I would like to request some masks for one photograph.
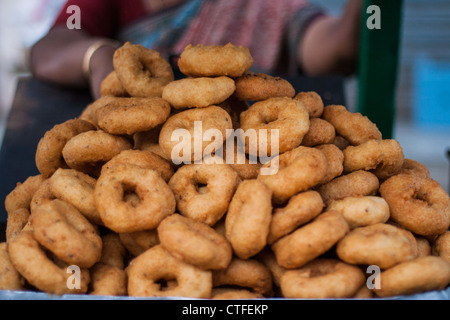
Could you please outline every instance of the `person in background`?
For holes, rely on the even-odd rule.
[[[248,47],[255,61],[251,71],[288,76],[303,74],[312,76],[337,73],[347,75],[351,74],[356,70],[358,51],[359,29],[362,5],[362,0],[348,0],[342,15],[337,17],[327,15],[320,7],[303,0],[104,0],[68,0],[64,6],[47,34],[32,46],[30,57],[31,72],[37,78],[66,86],[83,87],[89,86],[94,98],[98,98],[100,94],[100,83],[113,69],[112,59],[114,52],[120,44],[126,41],[159,51],[164,58],[170,60],[180,54],[187,44],[224,45],[230,41],[233,45]],[[67,22],[73,12],[66,8],[74,4],[80,8],[81,29],[68,29]]]

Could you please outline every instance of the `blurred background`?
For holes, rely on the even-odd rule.
[[[424,163],[430,170],[432,178],[438,181],[445,189],[449,191],[449,163],[446,153],[450,145],[450,0],[404,0],[402,19],[401,37],[397,87],[396,92],[396,111],[397,115],[393,137],[399,141],[403,148],[405,156]],[[0,145],[2,140],[5,124],[11,104],[14,98],[17,77],[29,74],[28,63],[28,52],[31,45],[44,35],[63,4],[65,0],[0,0]],[[356,105],[358,89],[356,76],[345,80],[346,97],[349,109],[354,110]],[[310,0],[321,5],[331,14],[340,14],[346,0]]]

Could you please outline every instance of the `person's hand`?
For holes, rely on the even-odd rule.
[[[100,87],[101,83],[109,74],[111,72],[114,70],[113,63],[113,56],[116,48],[107,46],[103,46],[96,51],[92,56],[90,63],[90,89],[94,99],[98,99],[100,96]]]

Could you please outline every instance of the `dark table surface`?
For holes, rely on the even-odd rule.
[[[35,165],[35,153],[38,142],[45,132],[54,126],[67,120],[79,116],[84,107],[93,101],[90,93],[86,90],[78,90],[58,86],[41,81],[31,77],[26,77],[19,80],[12,107],[8,119],[4,138],[0,152],[0,175],[1,179],[0,190],[0,198],[4,200],[7,195],[16,186],[17,182],[22,182],[28,177],[39,173]],[[322,98],[325,104],[345,104],[343,84],[343,79],[339,77],[299,77],[297,78],[287,78],[298,92],[303,91],[316,91]],[[2,202],[0,213],[0,242],[4,236],[4,231],[7,215]]]

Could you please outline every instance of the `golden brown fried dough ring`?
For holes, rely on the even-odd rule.
[[[286,271],[281,278],[281,288],[283,296],[287,298],[312,298],[316,299],[333,298],[347,298],[352,297],[356,294],[363,284],[365,280],[364,273],[357,267],[332,259],[318,259],[311,262],[299,269]]]
[[[31,217],[31,224],[33,228],[33,234],[36,240],[42,245],[48,249],[60,259],[66,263],[84,268],[89,268],[101,259],[102,241],[95,227],[73,206],[63,201],[56,199],[42,204],[35,209]]]
[[[8,245],[8,249],[11,261],[16,269],[28,282],[39,290],[56,295],[67,294],[83,293],[87,292],[90,279],[89,273],[87,269],[81,269],[80,285],[80,289],[69,289],[67,283],[68,278],[72,275],[66,271],[67,266],[60,266],[56,264],[48,258],[38,242],[35,240],[31,231],[23,231]]]
[[[69,140],[62,151],[65,160],[69,167],[76,170],[90,175],[97,176],[99,175],[101,168],[105,163],[124,150],[131,149],[132,147],[131,143],[124,137],[112,135],[101,130],[89,131],[78,135]]]
[[[212,297],[210,297],[214,300],[227,300],[248,299],[256,299],[263,298],[265,297],[261,294],[260,294],[243,289],[223,288],[216,288],[212,290]]]
[[[373,174],[366,171],[360,170],[336,178],[329,182],[318,187],[317,191],[319,192],[327,205],[334,200],[340,200],[349,197],[356,197],[374,195],[376,194],[379,188],[379,179]]]
[[[419,235],[426,236],[440,235],[449,229],[450,219],[450,203],[448,194],[445,191],[437,182],[431,179],[425,179],[418,176],[407,174],[402,174],[390,178],[383,183],[380,188],[380,193],[389,205],[391,214],[391,218],[405,228]]]
[[[138,132],[147,131],[166,121],[170,114],[170,106],[164,99],[157,97],[152,98],[117,98],[106,105],[97,109],[95,115],[98,122],[98,126],[106,132],[117,135],[131,135]]]
[[[333,126],[328,122],[320,118],[311,118],[310,121],[310,126],[309,130],[303,138],[301,145],[311,147],[323,144],[330,144],[334,142],[335,136],[335,130]]]
[[[16,187],[6,196],[4,204],[5,204],[5,210],[9,213],[17,210],[18,209],[30,209],[30,205],[33,196],[38,189],[45,180],[45,178],[41,175],[37,175],[28,177],[23,183],[17,183]]]
[[[159,143],[166,157],[178,164],[182,162],[187,163],[200,160],[207,151],[212,152],[219,149],[228,136],[227,129],[232,129],[232,122],[229,114],[221,108],[216,106],[211,106],[204,108],[196,108],[183,111],[172,116],[166,121],[161,130],[159,137]],[[189,133],[185,139],[191,141],[191,146],[189,154],[185,154],[180,150],[175,147],[180,144],[179,137],[172,141],[172,136],[175,130],[181,129],[187,130]],[[223,140],[217,139],[213,141],[205,139],[203,136],[206,131],[211,129],[220,131]],[[195,148],[194,137],[201,134],[201,146],[198,151]],[[199,122],[202,130],[194,133],[195,126],[195,122]]]
[[[234,253],[241,259],[247,259],[255,255],[263,249],[267,243],[267,239],[272,218],[271,191],[267,186],[258,180],[246,180],[240,183],[230,203],[225,221],[226,237],[231,244]]]
[[[381,140],[382,136],[376,125],[367,118],[359,113],[350,113],[344,106],[336,105],[332,105],[324,108],[322,118],[330,123],[334,126],[337,133],[345,138],[353,145],[358,145],[372,139]]]
[[[444,289],[450,282],[450,264],[443,259],[438,257],[429,256],[402,263],[381,273],[380,275],[381,287],[380,289],[374,289],[374,292],[381,297],[390,297],[400,295],[409,295],[428,291]]]
[[[272,290],[272,281],[271,274],[268,268],[258,261],[253,259],[242,260],[237,258],[234,258],[226,269],[217,271],[213,271],[213,287],[216,288],[222,286],[234,286],[246,288],[251,288],[253,292],[267,296],[271,294]]]
[[[357,146],[349,146],[343,151],[344,155],[344,171],[348,173],[359,170],[364,170],[373,172],[379,179],[384,180],[398,173],[402,167],[404,159],[403,151],[399,143],[395,140],[391,139],[385,140],[369,140]]]
[[[75,136],[86,131],[95,130],[95,126],[92,124],[86,121],[78,119],[71,119],[61,124],[57,124],[53,128],[46,132],[39,142],[36,150],[35,159],[36,165],[40,173],[45,177],[49,177],[59,168],[69,168],[62,156],[63,149],[68,141]]]
[[[174,81],[165,86],[161,97],[166,100],[174,109],[182,109],[195,107],[200,108],[221,103],[231,96],[235,90],[235,82],[229,77],[222,76],[211,78],[207,77],[191,78],[186,78]]]
[[[303,147],[301,146],[293,150],[282,154],[278,156],[279,164],[278,173],[271,175],[259,175],[258,179],[270,187],[273,193],[273,201],[277,203],[284,203],[292,196],[300,192],[305,191],[319,184],[324,178],[327,173],[327,161],[324,153],[314,148]],[[265,164],[262,168],[270,168],[273,160],[269,163]]]
[[[297,147],[301,144],[303,138],[309,129],[309,119],[307,111],[303,104],[293,99],[285,97],[273,98],[262,101],[256,102],[240,115],[241,128],[246,134],[248,130],[256,130],[257,150],[252,149],[247,137],[244,142],[246,153],[261,156],[261,152],[267,151],[264,155],[273,156],[277,154],[272,148],[274,143],[278,143],[278,153],[283,153]],[[278,130],[278,141],[272,141],[272,134],[271,130]]]
[[[317,149],[323,152],[326,158],[327,162],[327,173],[323,179],[322,178],[321,184],[327,183],[337,177],[341,175],[344,169],[343,165],[344,159],[344,154],[339,148],[332,144],[322,144],[324,145],[319,145],[315,147]]]
[[[419,162],[411,159],[404,159],[402,167],[398,173],[399,174],[411,174],[419,176],[423,178],[430,178],[430,174],[428,169],[426,166]]]
[[[181,54],[178,63],[181,72],[186,75],[196,77],[209,77],[220,76],[239,77],[253,65],[253,59],[248,49],[240,46],[235,46],[229,43],[224,46],[204,45],[187,45]]]
[[[140,231],[129,233],[123,233],[119,234],[120,239],[122,243],[126,248],[130,254],[134,256],[138,256],[142,253],[154,246],[160,244],[158,236],[157,229],[149,230]]]
[[[211,298],[212,282],[212,278],[211,271],[205,271],[180,261],[171,255],[159,245],[146,251],[132,261],[127,269],[128,277],[128,295],[133,296],[158,297],[168,296],[175,297],[207,298]],[[168,281],[173,280],[177,280],[177,285],[163,290],[158,282],[160,280],[164,280]]]
[[[146,151],[136,150],[124,150],[114,157],[103,166],[102,170],[113,166],[118,163],[122,163],[135,165],[145,169],[151,169],[157,171],[166,182],[168,182],[174,173],[174,171],[170,163],[166,160],[162,158],[154,153]]]
[[[111,102],[116,100],[117,98],[113,96],[102,96],[88,105],[86,107],[82,112],[79,117],[79,119],[85,120],[93,125],[98,129],[99,128],[98,123],[96,116],[96,111],[100,108],[110,103]]]
[[[383,269],[388,269],[400,263],[411,260],[416,258],[417,254],[417,244],[414,237],[409,231],[385,224],[376,224],[366,227],[356,228],[343,238],[337,245],[336,251],[340,259],[350,264],[367,265],[375,265]]]
[[[9,212],[7,216],[6,235],[6,241],[9,242],[13,240],[23,229],[29,221],[30,213],[29,209],[24,208],[20,208],[13,211]]]
[[[175,199],[173,194],[169,187],[166,183],[156,171],[149,169],[144,169],[135,165],[119,163],[112,167],[104,169],[97,182],[94,193],[96,206],[102,220],[106,227],[118,233],[126,233],[152,229],[156,228],[163,219],[169,215],[175,213]],[[135,192],[139,198],[139,202],[136,206],[124,200],[124,195],[128,192]]]
[[[371,196],[364,196],[362,197],[347,197],[341,200],[334,200],[328,205],[327,210],[334,210],[340,212],[348,222],[351,230],[359,227],[363,227],[379,223],[383,223],[387,222],[390,216],[389,206],[385,200],[381,197]]]
[[[194,164],[183,166],[177,170],[169,182],[169,185],[173,192],[176,198],[178,211],[183,215],[211,226],[221,219],[228,209],[229,204],[240,180],[238,174],[229,166],[225,164]]]
[[[324,105],[321,97],[315,92],[312,91],[308,92],[300,92],[293,98],[303,103],[307,110],[308,110],[309,116],[311,118],[317,118],[321,117],[324,109]]]
[[[7,247],[7,243],[3,242],[5,243],[0,243],[0,290],[23,290],[25,282],[21,275],[17,271],[14,267],[10,259]]]
[[[103,96],[126,97],[130,96],[129,95],[123,86],[116,72],[112,71],[101,83],[100,88],[100,95]]]
[[[102,222],[95,206],[94,192],[96,180],[88,175],[72,169],[58,169],[49,180],[51,194],[57,198],[69,203],[79,210],[88,220],[95,224],[102,224]]]
[[[285,97],[292,98],[295,94],[295,90],[291,84],[286,80],[279,77],[274,77],[266,74],[260,73],[246,72],[245,74],[235,79],[236,85],[236,92],[235,94],[238,99],[245,101],[260,101],[270,99],[268,98]]]
[[[308,224],[296,230],[290,234],[280,239],[271,246],[279,265],[285,268],[291,269],[301,267],[327,251],[350,231],[347,223],[342,215],[335,211],[327,211]]]
[[[450,231],[446,231],[446,232],[439,236],[435,241],[432,248],[433,255],[435,255],[439,256],[445,260],[449,263],[450,263]]]
[[[163,220],[157,228],[161,246],[176,258],[184,262],[204,270],[218,270],[226,268],[231,261],[232,255],[232,249],[226,238],[218,233],[211,227],[201,222],[184,217],[178,214],[175,214]]]
[[[135,45],[127,42],[120,48],[116,50],[113,59],[114,68],[125,90],[133,97],[161,97],[164,86],[175,79],[171,66],[157,51],[143,47],[142,45]]]
[[[273,214],[268,237],[268,244],[272,244],[282,237],[315,218],[321,213],[324,206],[323,200],[318,192],[314,191],[307,191],[296,195],[289,199],[289,201],[285,207],[275,209]]]

